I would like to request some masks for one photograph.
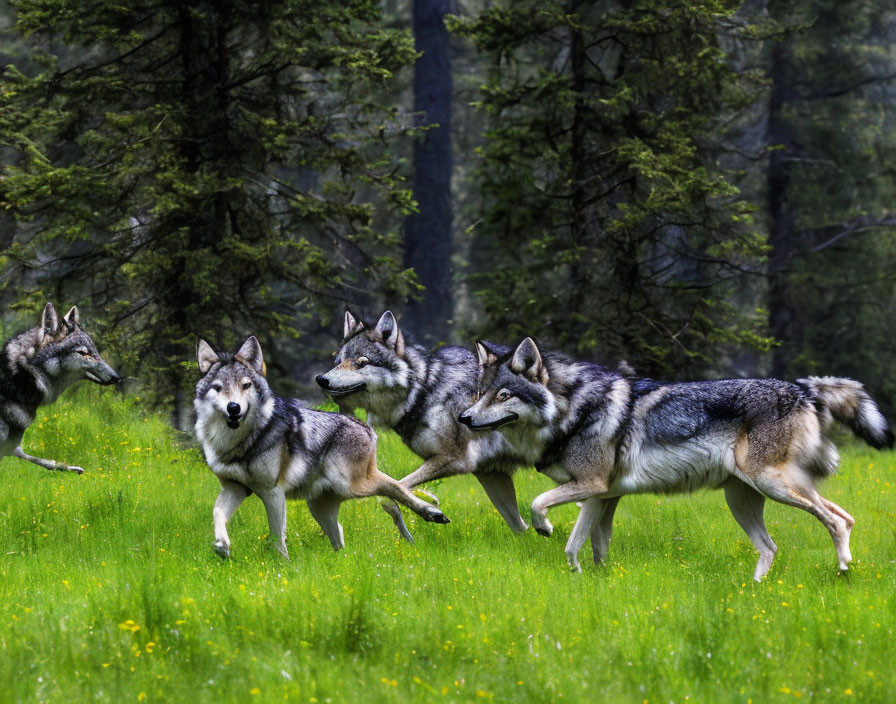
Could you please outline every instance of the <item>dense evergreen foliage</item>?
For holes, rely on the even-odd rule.
[[[4,68],[0,93],[0,291],[10,324],[13,309],[35,312],[47,297],[78,304],[126,371],[166,382],[157,390],[168,397],[182,387],[197,334],[228,345],[250,331],[262,336],[277,381],[307,382],[333,344],[343,303],[370,317],[391,306],[427,341],[468,341],[475,335],[509,343],[527,333],[582,357],[630,361],[640,373],[676,376],[835,373],[861,377],[888,407],[896,371],[887,333],[896,315],[896,218],[891,213],[896,13],[886,2],[688,0],[684,2],[548,0],[388,3],[283,1],[76,3],[69,0],[0,1]]]

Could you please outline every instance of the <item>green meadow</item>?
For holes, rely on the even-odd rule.
[[[757,555],[728,512],[720,491],[673,497],[627,497],[619,504],[608,564],[595,569],[586,544],[581,575],[568,572],[562,550],[579,509],[569,506],[553,510],[554,537],[511,534],[471,477],[453,478],[432,486],[452,524],[431,525],[405,513],[417,544],[401,543],[390,520],[373,499],[342,504],[347,549],[335,554],[301,501],[289,505],[287,562],[266,544],[267,526],[261,502],[251,496],[230,523],[233,559],[224,562],[212,552],[212,505],[219,486],[188,436],[177,434],[143,400],[85,387],[44,410],[24,439],[27,452],[84,466],[85,475],[51,473],[10,457],[1,461],[5,487],[0,504],[0,701],[133,702],[343,702],[347,701],[646,702],[892,701],[896,680],[893,652],[896,606],[895,455],[844,442],[841,474],[828,482],[823,493],[855,515],[852,570],[840,577],[830,537],[814,517],[773,503],[765,510],[769,531],[781,549],[769,576],[759,585],[750,580]],[[394,434],[380,432],[380,465],[400,477],[418,464]],[[552,483],[529,469],[516,475],[522,507]]]

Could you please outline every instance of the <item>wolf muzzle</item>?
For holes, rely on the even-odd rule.
[[[332,396],[343,396],[363,390],[366,386],[366,382],[360,382],[356,384],[346,387],[335,388],[331,386],[330,381],[322,374],[315,377],[315,380],[320,387]]]
[[[519,416],[515,413],[511,413],[503,418],[488,423],[478,424],[475,423],[472,416],[463,413],[458,416],[459,422],[467,426],[472,430],[477,431],[482,431],[493,430],[518,420]]]

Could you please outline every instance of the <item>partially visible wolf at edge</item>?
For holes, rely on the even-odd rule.
[[[305,408],[299,401],[275,396],[267,383],[261,347],[255,336],[248,337],[234,355],[215,351],[205,340],[198,341],[197,355],[201,377],[197,384],[194,405],[196,416],[195,429],[209,467],[220,481],[221,491],[214,506],[215,551],[224,558],[229,557],[231,542],[225,526],[246,497],[255,492],[265,505],[272,541],[279,552],[288,558],[286,543],[286,500],[304,498],[311,513],[337,551],[344,546],[343,528],[338,521],[339,504],[348,499],[378,495],[397,501],[430,522],[449,523],[443,512],[409,493],[402,485],[377,469],[377,437],[369,427],[353,417]]]
[[[38,406],[53,403],[63,391],[74,382],[85,379],[101,385],[115,385],[121,378],[100,356],[92,337],[80,326],[80,315],[77,307],[73,307],[60,319],[52,303],[48,302],[43,311],[38,325],[14,337],[5,344],[0,369],[0,456],[11,455],[29,461],[46,469],[83,473],[82,467],[32,456],[23,451],[21,444],[24,433],[34,420]]]
[[[505,440],[559,486],[536,497],[531,508],[532,524],[539,533],[550,536],[552,527],[546,516],[549,507],[572,502],[585,502],[565,549],[571,568],[579,569],[577,554],[590,535],[595,563],[602,562],[608,547],[616,502],[625,494],[689,492],[702,487],[723,488],[730,511],[760,554],[753,577],[758,581],[768,572],[778,548],[766,531],[763,515],[765,497],[812,513],[828,530],[835,544],[840,570],[846,570],[851,559],[849,536],[855,521],[845,510],[818,494],[814,484],[836,472],[840,456],[827,434],[835,419],[875,448],[893,447],[894,435],[888,423],[860,383],[848,378],[811,377],[792,383],[774,379],[742,379],[672,383],[627,377],[592,363],[576,361],[560,353],[541,350],[533,338],[525,338],[513,352],[501,352],[486,360],[488,382],[481,390],[481,398],[461,415],[460,421],[487,435],[500,430]]]

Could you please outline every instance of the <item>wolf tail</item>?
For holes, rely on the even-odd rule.
[[[894,434],[889,424],[875,403],[866,392],[862,384],[857,381],[847,378],[812,376],[806,379],[801,379],[797,382],[806,389],[819,411],[826,411],[835,419],[846,425],[859,437],[876,449],[892,448],[894,444]]]

